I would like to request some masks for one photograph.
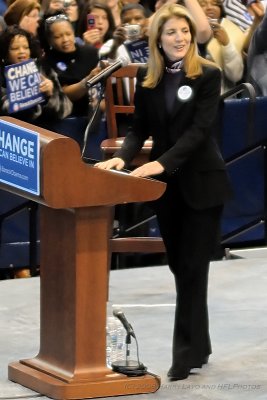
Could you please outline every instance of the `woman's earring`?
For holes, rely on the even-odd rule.
[[[159,49],[163,48],[162,47],[160,43],[158,45]]]

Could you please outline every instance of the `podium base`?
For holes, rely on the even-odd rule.
[[[129,360],[123,360],[119,361],[115,361],[111,366],[113,371],[119,373],[124,374],[131,377],[136,376],[141,376],[146,375],[147,368],[141,363],[137,361]]]
[[[136,377],[129,377],[110,371],[110,374],[104,375],[96,380],[86,380],[75,382],[67,383],[48,374],[27,366],[19,362],[9,363],[8,374],[9,380],[16,382],[39,393],[55,399],[63,400],[93,398],[126,395],[152,393],[157,391],[160,386],[160,378],[148,374]]]

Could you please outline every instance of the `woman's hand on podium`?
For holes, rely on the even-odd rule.
[[[143,164],[142,166],[141,166],[133,170],[130,174],[131,176],[140,177],[148,177],[156,175],[158,175],[164,172],[164,167],[157,161],[154,161]]]
[[[108,170],[113,169],[120,170],[124,168],[125,164],[125,163],[121,158],[115,157],[106,161],[96,163],[94,166],[101,169],[105,169]]]

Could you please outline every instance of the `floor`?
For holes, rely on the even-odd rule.
[[[171,359],[171,342],[174,308],[174,286],[172,276],[167,266],[145,267],[111,271],[110,286],[110,300],[108,306],[108,315],[112,314],[113,307],[122,309],[135,330],[139,345],[140,361],[152,372],[161,376],[161,388],[155,393],[116,397],[125,400],[168,400],[233,400],[267,400],[267,297],[266,293],[267,281],[267,249],[263,248],[251,251],[247,250],[236,251],[232,259],[212,262],[210,273],[209,302],[210,318],[210,328],[213,350],[209,363],[201,369],[195,369],[185,381],[169,382],[166,375]],[[18,384],[9,381],[7,377],[7,368],[9,363],[20,359],[34,356],[39,349],[39,277],[34,278],[5,280],[0,281],[0,310],[1,314],[0,331],[0,399],[21,399],[48,398]],[[136,351],[133,347],[132,354]]]

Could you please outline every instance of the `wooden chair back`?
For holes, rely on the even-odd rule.
[[[117,138],[119,135],[119,131],[117,121],[117,114],[124,114],[129,115],[134,113],[134,103],[135,81],[136,76],[138,68],[141,64],[135,64],[133,63],[119,69],[113,73],[111,77],[107,79],[106,86],[105,96],[106,100],[106,114],[107,122],[108,138]]]
[[[136,76],[138,69],[142,64],[132,63],[115,71],[107,80],[105,93],[106,105],[106,113],[108,138],[101,143],[101,148],[104,160],[110,158],[114,153],[114,152],[120,148],[127,130],[127,126],[125,126],[124,131],[120,132],[118,118],[119,115],[124,115],[127,122],[128,116],[130,121],[131,116],[134,112],[134,99]],[[136,156],[132,163],[134,166],[141,165],[148,161],[152,145],[152,140],[148,139],[145,143],[141,151],[138,156]]]

